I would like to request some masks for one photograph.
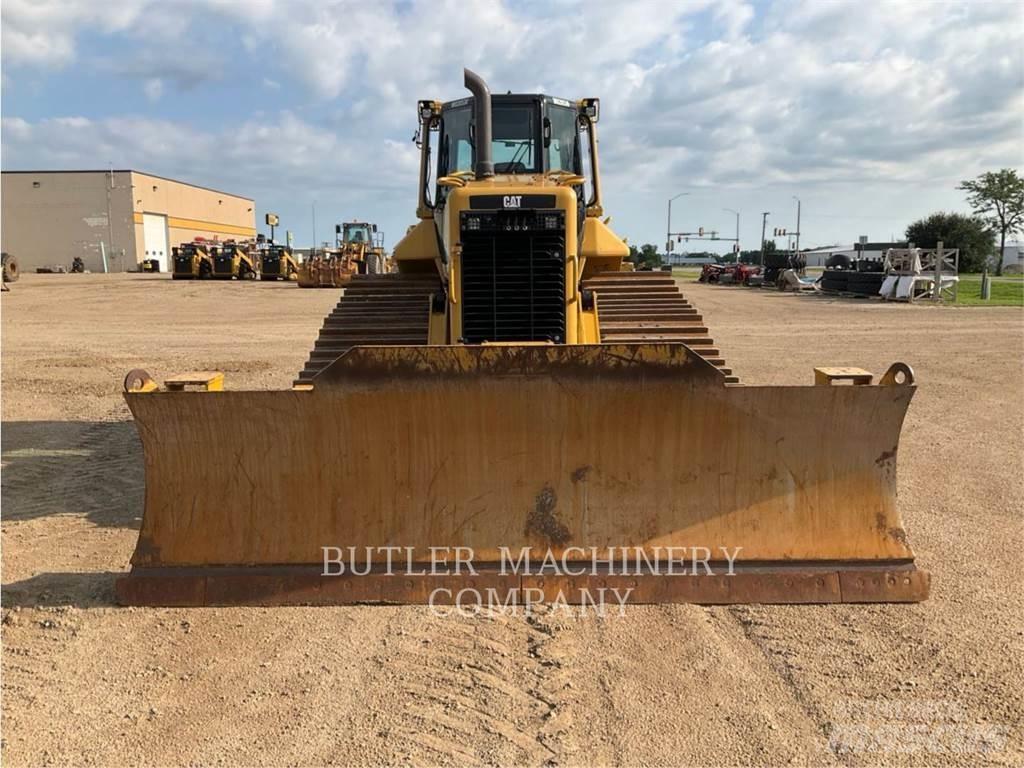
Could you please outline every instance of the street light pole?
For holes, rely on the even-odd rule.
[[[765,238],[766,228],[766,222],[767,218],[770,214],[770,212],[763,212],[761,247],[759,260],[762,267],[764,266],[764,253],[766,242]]]
[[[683,192],[676,195],[668,200],[667,224],[666,237],[666,256],[670,248],[671,238],[671,214],[672,202],[679,197],[689,195],[689,192]]]
[[[731,209],[727,208],[723,208],[724,211],[730,212],[734,214],[736,218],[735,239],[737,259],[738,262],[739,256],[739,242],[740,214],[738,211]]]

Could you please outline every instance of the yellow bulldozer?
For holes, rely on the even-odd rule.
[[[216,279],[256,279],[258,275],[256,253],[252,244],[232,241],[225,241],[211,246],[210,251],[213,264],[212,277]]]
[[[261,280],[298,280],[299,266],[289,246],[270,243],[259,251],[259,270]]]
[[[388,271],[384,250],[373,241],[378,226],[370,223],[354,221],[336,226],[336,247],[315,249],[300,267],[298,280],[300,287],[319,287],[332,288],[343,287],[350,282],[355,275],[378,274]]]
[[[213,272],[213,260],[206,242],[201,240],[192,241],[172,248],[172,279],[205,279],[211,277]]]
[[[466,70],[467,99],[419,102],[418,222],[394,248],[395,273],[353,275],[292,388],[282,391],[222,391],[214,372],[174,376],[161,387],[145,371],[130,372],[124,387],[145,451],[146,485],[144,517],[131,571],[116,583],[121,602],[142,605],[312,604],[457,602],[465,592],[486,591],[507,604],[543,600],[585,601],[589,589],[623,589],[633,602],[749,603],[912,602],[928,596],[929,575],[917,568],[896,506],[896,460],[902,421],[915,390],[911,368],[897,362],[879,378],[859,369],[821,367],[807,386],[743,385],[670,274],[621,271],[629,249],[605,222],[597,150],[598,99],[569,100],[537,94],[491,95],[483,79]],[[210,455],[231,457],[231,473],[207,459]]]

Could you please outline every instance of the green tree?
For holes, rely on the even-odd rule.
[[[763,253],[758,253],[758,263],[767,264],[767,259],[777,251],[777,247],[775,241],[773,240],[765,240],[763,244]]]
[[[648,267],[653,269],[662,265],[662,258],[658,251],[656,246],[651,244],[644,244],[638,249],[636,246],[630,245],[630,253],[629,260],[633,262],[637,270]]]
[[[912,223],[906,230],[906,239],[916,246],[926,248],[935,248],[940,240],[946,248],[959,248],[960,272],[981,272],[994,253],[994,232],[983,218],[956,213],[938,212]]]
[[[985,218],[1000,235],[1000,244],[996,264],[996,275],[1002,275],[1003,253],[1008,233],[1020,232],[1024,221],[1024,182],[1015,169],[1004,169],[994,172],[987,172],[979,176],[975,180],[963,181],[958,188],[968,193],[968,200],[976,215]]]

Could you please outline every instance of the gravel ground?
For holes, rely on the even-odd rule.
[[[299,289],[291,284],[180,284],[160,276],[27,275],[2,297],[3,367],[3,760],[6,765],[379,764],[751,765],[1022,765],[1024,638],[1020,559],[1024,502],[1024,314],[1021,310],[913,307],[684,283],[683,289],[703,312],[726,357],[745,383],[810,383],[813,365],[854,365],[881,372],[895,359],[912,364],[920,385],[904,429],[899,460],[900,505],[920,565],[933,573],[933,598],[921,605],[806,607],[630,607],[624,616],[574,618],[550,614],[475,620],[433,617],[422,607],[234,609],[125,609],[112,605],[112,580],[126,569],[140,521],[143,483],[141,450],[118,390],[126,370],[142,366],[161,376],[181,370],[223,369],[230,387],[286,388],[302,364],[336,292]]]

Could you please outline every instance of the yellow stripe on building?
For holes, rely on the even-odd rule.
[[[239,235],[253,237],[256,233],[256,228],[191,219],[172,217],[167,217],[168,227],[174,228],[206,231],[224,234]],[[133,213],[134,222],[138,224],[143,223],[143,213],[137,211]]]

